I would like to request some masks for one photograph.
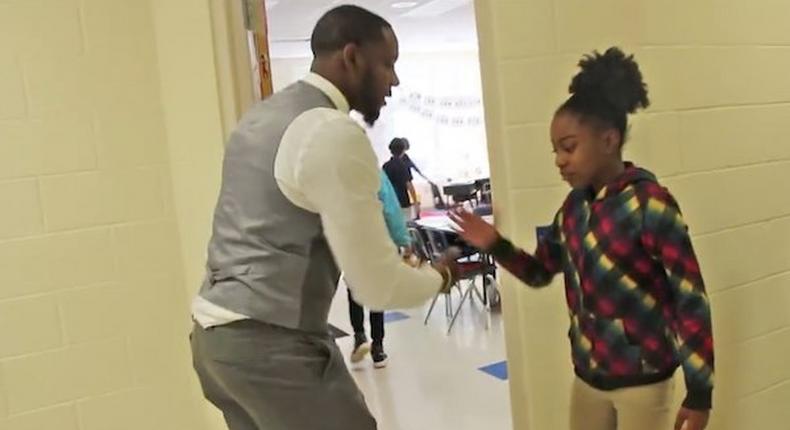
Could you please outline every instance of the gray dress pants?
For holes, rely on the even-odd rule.
[[[376,430],[376,422],[370,413],[363,397],[348,371],[340,351],[331,337],[306,333],[249,320],[244,320],[225,325],[204,329],[196,324],[191,335],[193,363],[206,398],[222,411],[230,430]]]

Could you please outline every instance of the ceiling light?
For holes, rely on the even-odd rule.
[[[391,4],[391,7],[397,9],[402,9],[411,8],[419,4],[415,1],[400,1]]]

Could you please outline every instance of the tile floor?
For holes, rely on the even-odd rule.
[[[353,336],[338,339],[338,344],[345,355],[350,368],[382,430],[482,430],[511,429],[509,395],[505,369],[505,347],[500,313],[492,314],[490,329],[485,328],[485,314],[480,302],[466,303],[450,335],[446,334],[448,322],[444,314],[444,304],[441,297],[426,327],[422,322],[428,307],[403,310],[386,316],[384,347],[390,358],[386,369],[374,369],[369,358],[358,365],[351,366],[347,359],[353,346]],[[330,315],[330,323],[348,333],[353,333],[349,322],[345,286],[340,285]],[[455,294],[453,304],[457,305],[459,298]],[[366,327],[369,335],[369,327],[366,314]]]

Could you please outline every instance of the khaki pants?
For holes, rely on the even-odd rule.
[[[375,430],[377,425],[353,379],[347,370],[342,356],[333,339],[327,336],[317,336],[246,320],[204,330],[196,324],[191,337],[194,366],[206,398],[223,412],[229,430]]]
[[[643,386],[625,388],[609,391],[604,391],[593,388],[577,377],[573,384],[571,400],[570,423],[570,430],[672,430],[672,409],[674,382],[673,378],[659,383]]]

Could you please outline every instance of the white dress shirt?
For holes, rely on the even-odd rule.
[[[303,81],[319,89],[331,99],[337,109],[317,108],[305,112],[296,118],[284,133],[275,161],[275,178],[283,194],[296,206],[320,215],[327,241],[357,301],[375,310],[416,306],[436,294],[442,283],[442,276],[427,264],[417,269],[403,263],[386,229],[381,204],[377,196],[380,184],[378,161],[364,129],[349,116],[349,104],[341,92],[331,83],[319,75],[311,73]],[[248,317],[224,309],[198,296],[193,302],[192,311],[194,318],[204,327],[219,325]]]

